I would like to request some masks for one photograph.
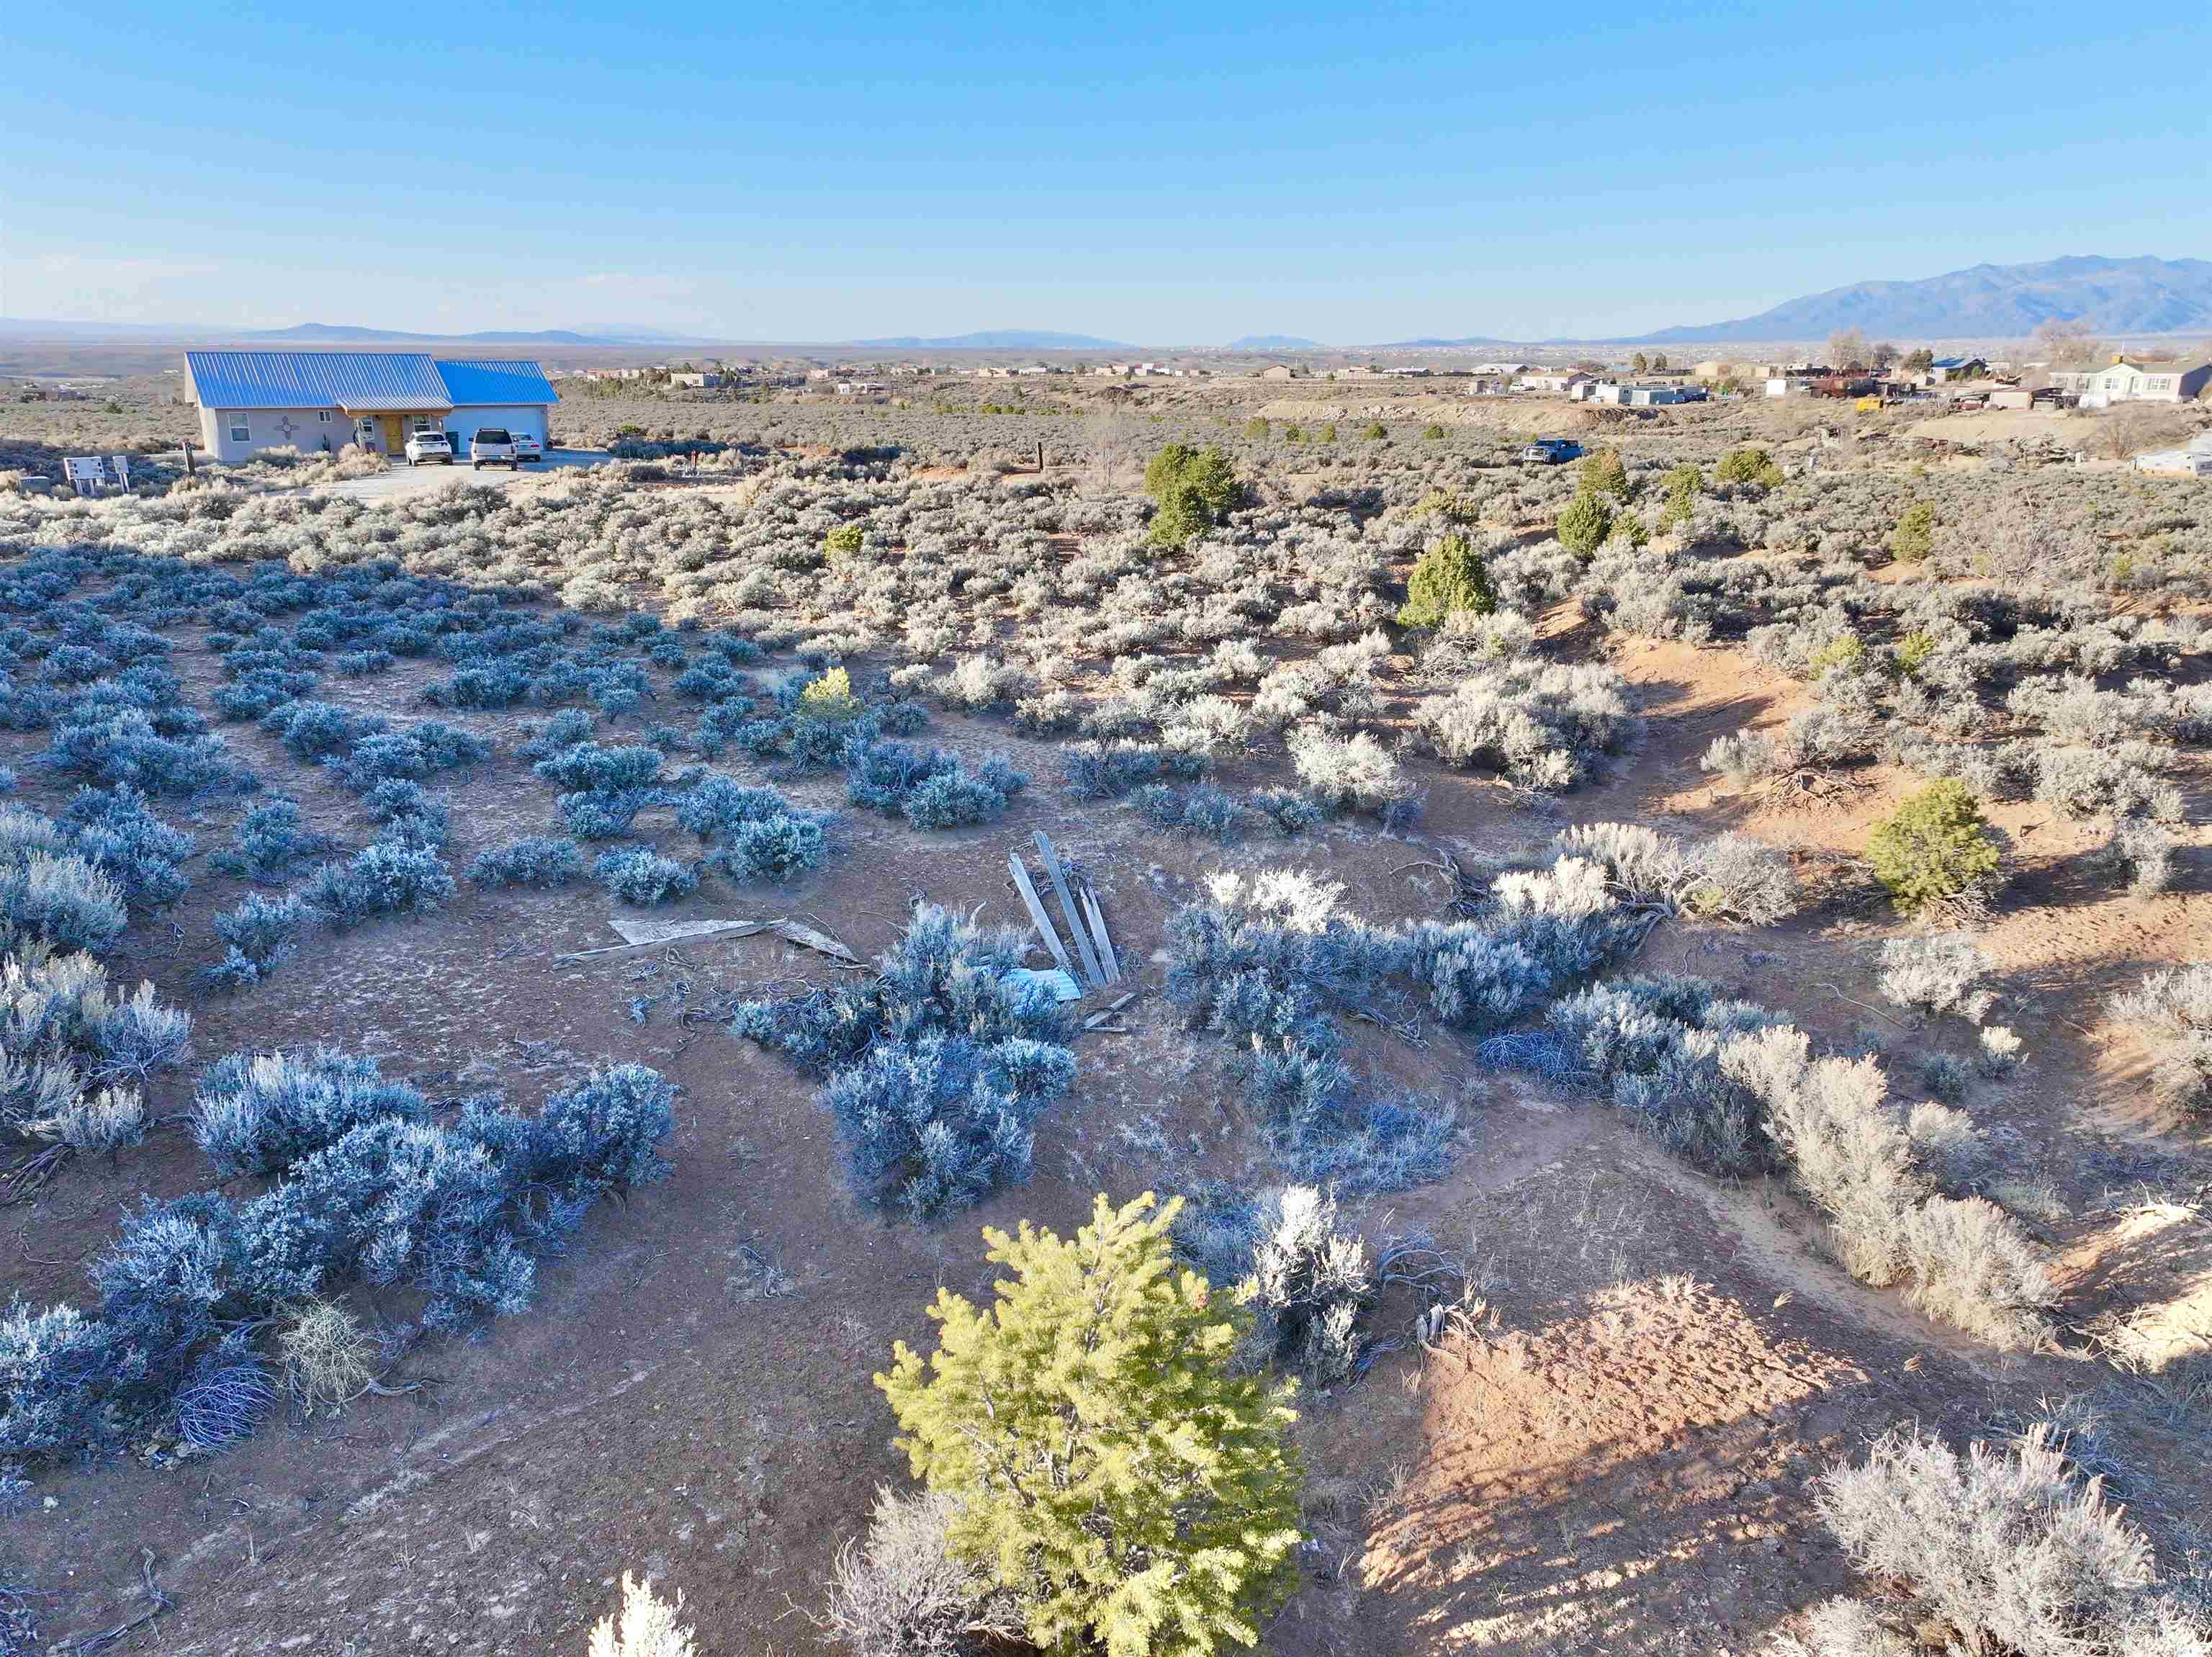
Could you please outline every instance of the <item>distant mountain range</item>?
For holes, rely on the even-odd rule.
[[[512,344],[551,344],[577,346],[615,346],[665,344],[684,337],[656,332],[623,335],[592,334],[567,330],[520,331],[486,331],[457,334],[441,334],[319,323],[305,323],[284,329],[246,331],[240,338],[275,342],[311,343],[442,342]]]
[[[1231,342],[1223,349],[1237,352],[1275,352],[1324,350],[1328,348],[1313,340],[1300,337],[1280,334],[1245,335]]]
[[[1087,335],[1038,330],[1006,329],[984,331],[949,337],[904,336],[847,342],[854,349],[897,350],[1135,350],[1139,348],[1124,343]]]
[[[1461,338],[1423,337],[1385,343],[1372,348],[1378,350],[1398,349],[1485,349],[1506,346],[1516,343],[1491,337],[1472,336]]]
[[[2026,338],[2045,320],[2078,321],[2094,332],[2113,336],[2212,331],[2212,260],[2075,256],[2010,266],[1984,265],[1922,280],[1864,282],[1793,300],[1753,316],[1706,325],[1667,328],[1626,343],[1657,344],[1735,340],[1813,340],[1854,326],[1871,338],[1905,341],[1933,338]]]

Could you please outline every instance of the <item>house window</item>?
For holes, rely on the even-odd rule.
[[[418,435],[428,432],[435,429],[431,419],[428,417],[417,416],[412,417],[412,431]]]
[[[250,429],[247,417],[239,414],[229,417],[228,428],[230,440],[236,442],[246,442],[251,441]]]
[[[329,424],[332,418],[331,411],[328,410],[321,410],[317,412],[319,423]]]

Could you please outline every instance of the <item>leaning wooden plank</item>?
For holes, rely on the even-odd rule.
[[[1103,986],[1106,981],[1072,896],[1064,871],[1048,837],[1040,830],[1034,832],[1035,840],[1084,966],[1085,983],[1093,987]]]
[[[1086,917],[1097,943],[1098,953],[1109,984],[1121,982],[1121,975],[1117,959],[1093,889],[1087,885],[1082,890],[1081,899]]]
[[[1075,970],[1036,892],[1028,872],[1018,854],[1009,853],[1010,871],[1021,894],[1034,924],[1060,970],[1074,978]]]

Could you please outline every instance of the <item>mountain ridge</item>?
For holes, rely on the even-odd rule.
[[[1853,326],[1872,337],[2000,338],[2027,337],[2046,321],[2078,322],[2091,332],[2106,334],[2165,334],[2212,330],[2212,260],[2070,255],[2017,265],[1979,265],[1923,279],[1864,281],[1786,301],[1755,315],[1708,324],[1674,326],[1613,343],[1661,344],[1707,341],[1814,339]]]

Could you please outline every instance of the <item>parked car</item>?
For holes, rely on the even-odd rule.
[[[1570,440],[1558,439],[1538,439],[1528,444],[1521,453],[1520,459],[1523,464],[1559,465],[1580,457],[1584,452],[1580,445]]]
[[[513,469],[520,469],[514,436],[506,429],[481,427],[474,435],[471,446],[472,469],[480,469],[486,464],[504,463]]]
[[[543,460],[544,448],[534,436],[520,432],[512,434],[515,460],[526,462]]]
[[[446,434],[441,431],[417,431],[408,437],[404,445],[404,457],[410,466],[428,463],[453,464],[455,457],[453,448]]]

